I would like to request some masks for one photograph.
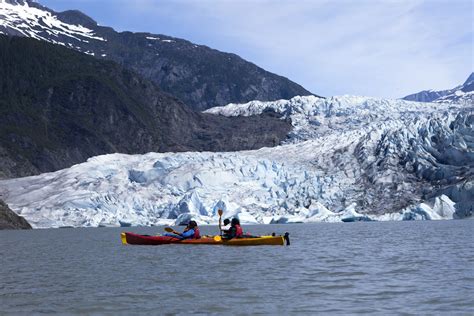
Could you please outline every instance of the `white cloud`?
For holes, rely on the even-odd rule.
[[[242,45],[253,47],[255,51],[250,59],[270,70],[290,77],[316,93],[331,94],[358,94],[393,97],[398,97],[414,92],[419,88],[448,88],[457,84],[472,71],[467,64],[471,61],[467,57],[472,51],[472,42],[460,47],[461,51],[455,51],[449,46],[452,39],[472,30],[462,28],[459,17],[447,12],[443,22],[423,12],[426,6],[446,5],[450,3],[437,3],[427,4],[422,1],[376,1],[288,2],[263,1],[259,2],[221,2],[212,6],[208,2],[194,2],[206,16],[215,14],[219,20],[219,33],[233,38]]]

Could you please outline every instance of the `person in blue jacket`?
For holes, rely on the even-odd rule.
[[[196,221],[192,220],[191,220],[186,227],[183,232],[183,233],[178,234],[172,233],[165,233],[164,236],[175,237],[175,238],[184,239],[198,239],[200,238],[200,234],[198,226]]]

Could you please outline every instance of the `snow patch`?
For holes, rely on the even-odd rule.
[[[0,3],[0,27],[8,28],[14,30],[20,35],[55,43],[65,45],[60,39],[60,35],[78,41],[88,43],[88,40],[106,41],[106,39],[95,35],[93,30],[87,28],[81,25],[73,25],[62,22],[54,13],[34,7],[30,6],[27,0],[18,4],[12,4],[3,0]],[[57,41],[51,40],[47,37],[40,34],[44,32],[57,37]]]

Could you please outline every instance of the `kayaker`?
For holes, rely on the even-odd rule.
[[[227,230],[223,236],[223,237],[227,239],[238,238],[242,238],[243,236],[243,231],[240,225],[240,222],[238,218],[233,218],[231,221],[231,226],[229,230]]]
[[[219,223],[220,227],[219,225],[220,232],[221,230],[221,235],[226,234],[227,234],[227,233],[231,226],[230,225],[230,220],[226,218],[223,222],[224,226],[223,226]]]
[[[186,239],[197,239],[201,238],[199,229],[196,221],[192,220],[191,220],[186,227],[183,232],[184,233],[179,234],[169,233],[164,234],[164,236],[175,237],[175,238]]]

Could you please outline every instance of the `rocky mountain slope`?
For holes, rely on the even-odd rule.
[[[117,32],[111,28],[100,26],[89,17],[78,11],[55,12],[37,3],[27,0],[0,0],[0,33],[11,35],[30,37],[61,45],[103,59],[112,60],[137,73],[159,85],[162,90],[175,96],[194,109],[201,110],[234,102],[246,102],[252,100],[267,100],[288,99],[297,95],[310,95],[311,93],[299,85],[285,78],[266,71],[234,54],[225,53],[181,39],[147,33]]]
[[[32,228],[30,224],[22,217],[17,215],[9,208],[7,204],[4,203],[4,201],[0,200],[0,230],[7,229],[30,229]]]
[[[463,104],[474,105],[474,73],[472,73],[463,84],[456,87],[452,89],[446,90],[437,91],[431,90],[421,91],[421,92],[409,95],[403,98],[404,100],[413,101],[424,102],[428,102],[459,103]]]
[[[474,110],[472,106],[438,103],[425,103],[346,96],[323,99],[309,96],[271,102],[250,102],[246,104],[233,104],[207,111],[217,116],[242,117],[259,114],[270,109],[283,115],[283,119],[291,119],[293,127],[285,144],[274,148],[226,153],[150,153],[143,155],[105,155],[92,158],[85,163],[52,173],[0,182],[1,195],[15,211],[24,216],[36,227],[85,226],[151,225],[181,223],[195,217],[200,223],[216,223],[216,209],[223,208],[227,217],[237,215],[245,223],[273,223],[330,221],[444,219],[472,217],[474,210]]]
[[[0,34],[0,178],[24,176],[61,169],[84,161],[89,157],[112,152],[136,153],[195,150],[228,151],[259,148],[263,146],[274,146],[284,140],[291,127],[290,122],[271,112],[266,112],[263,116],[248,118],[229,118],[195,112],[173,97],[163,92],[154,84],[110,61],[100,60],[60,46],[24,37],[8,37]]]

